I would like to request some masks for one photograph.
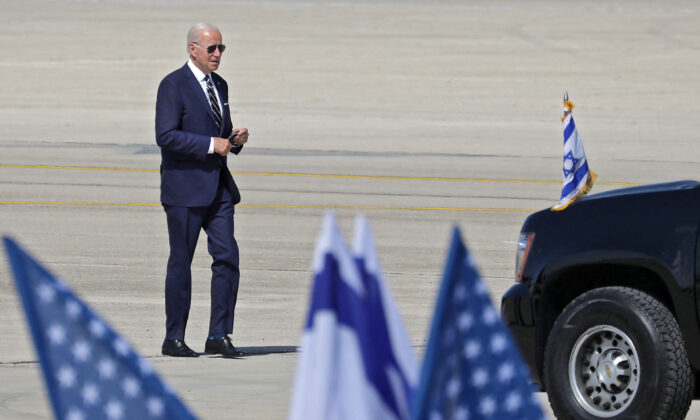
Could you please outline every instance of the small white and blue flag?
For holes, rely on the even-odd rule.
[[[97,419],[119,420],[134,419],[195,419],[190,411],[157,375],[150,364],[144,359],[99,316],[77,297],[65,284],[55,277],[24,251],[10,238],[3,239],[17,287],[29,326],[56,419],[74,420]]]
[[[368,223],[364,218],[357,218],[355,230],[355,254],[350,251],[332,213],[328,212],[325,217],[323,227],[317,241],[313,265],[314,276],[308,316],[301,340],[301,353],[298,361],[289,416],[289,420],[376,419],[409,419],[412,398],[417,382],[417,369],[414,354],[395,304],[381,273]]]
[[[440,419],[456,419],[541,420],[545,417],[538,401],[531,388],[529,372],[508,330],[491,302],[488,291],[462,241],[459,229],[455,228],[436,304],[426,351],[423,361],[420,382],[414,401],[412,418],[417,420]]]
[[[568,99],[568,93],[566,93],[564,99],[564,114],[562,117],[564,134],[563,159],[563,186],[560,201],[551,208],[556,211],[565,210],[569,205],[589,192],[592,187],[597,175],[589,169],[582,141],[579,135],[574,122],[572,111],[574,104]]]

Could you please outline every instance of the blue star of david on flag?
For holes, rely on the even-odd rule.
[[[118,420],[137,419],[194,419],[194,416],[172,391],[157,375],[150,364],[144,359],[99,316],[77,297],[65,284],[55,277],[24,251],[11,239],[4,236],[3,240],[40,363],[53,410],[56,419],[75,420],[98,419]]]
[[[572,111],[574,104],[568,100],[568,92],[564,98],[564,115],[562,118],[564,129],[564,135],[563,184],[560,201],[551,208],[556,211],[564,210],[572,203],[589,192],[597,175],[589,169],[584,150],[582,141],[579,135],[574,122]]]
[[[423,362],[421,377],[412,412],[412,418],[418,420],[431,419],[453,419],[544,420],[544,415],[539,403],[531,388],[529,372],[510,334],[492,303],[487,289],[462,241],[459,229],[455,228],[436,304],[427,347]]]
[[[564,168],[563,166],[564,178],[570,177],[569,176],[569,175],[574,173],[574,167],[575,169],[579,161],[579,160],[574,157],[572,152],[570,152],[564,155]]]

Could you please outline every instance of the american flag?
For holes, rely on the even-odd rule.
[[[413,419],[460,419],[464,420],[487,419],[545,419],[542,410],[530,386],[529,373],[507,329],[501,320],[490,299],[488,291],[462,241],[459,229],[455,228],[442,282],[439,293],[423,363],[420,383],[413,411]]]
[[[56,419],[72,420],[99,419],[119,420],[134,419],[191,419],[195,417],[164,382],[157,376],[150,363],[145,360],[98,315],[84,303],[62,282],[51,274],[12,240],[5,236],[4,240],[18,291],[24,308]]]

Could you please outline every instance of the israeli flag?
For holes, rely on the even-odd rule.
[[[560,202],[553,206],[551,210],[558,211],[563,210],[569,206],[569,205],[589,192],[597,175],[592,171],[589,170],[582,141],[577,131],[572,114],[574,104],[570,101],[566,92],[564,99],[564,114],[562,118],[564,131],[563,166],[563,184]]]
[[[382,276],[368,223],[364,218],[357,218],[355,229],[355,256],[349,249],[332,213],[328,212],[325,217],[322,230],[317,240],[313,264],[314,276],[308,318],[301,340],[301,353],[298,361],[289,420],[364,419],[409,419],[412,396],[417,384],[418,371],[414,354],[395,304]]]

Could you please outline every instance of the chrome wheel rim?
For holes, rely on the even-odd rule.
[[[576,399],[581,406],[589,413],[595,416],[604,418],[616,416],[624,411],[633,401],[638,389],[640,373],[639,357],[633,342],[627,335],[618,328],[608,325],[598,325],[587,330],[578,338],[570,355],[569,362],[569,382]]]

